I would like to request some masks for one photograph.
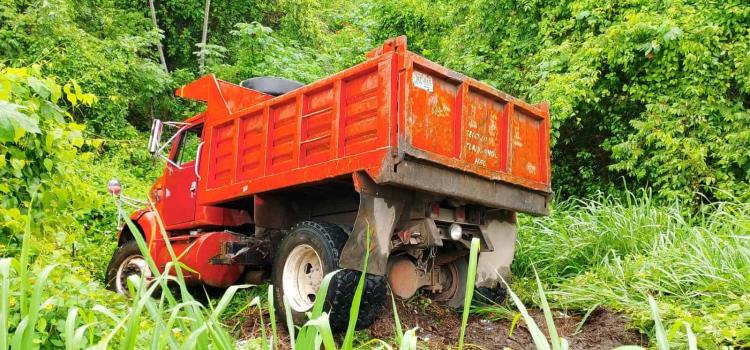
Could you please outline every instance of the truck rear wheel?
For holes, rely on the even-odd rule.
[[[468,257],[462,257],[451,263],[456,272],[457,277],[454,281],[455,285],[451,285],[451,289],[456,290],[450,295],[443,296],[443,299],[449,307],[459,310],[463,309],[466,290],[466,283],[468,275]],[[498,286],[493,288],[483,287],[475,287],[472,303],[481,305],[483,304],[487,305],[499,304],[503,302],[505,298],[505,288]]]
[[[151,271],[147,264],[146,260],[142,255],[135,240],[129,240],[118,248],[113,255],[107,268],[106,275],[106,285],[108,289],[123,295],[128,296],[129,292],[127,285],[127,278],[132,275],[138,275],[146,278],[151,277]]]
[[[340,255],[348,236],[340,227],[330,224],[305,221],[294,226],[281,242],[275,255],[272,272],[272,280],[275,290],[274,297],[280,316],[285,317],[283,295],[288,301],[294,323],[300,325],[306,321],[305,313],[311,311],[316,299],[318,289],[325,275],[338,269]],[[337,332],[345,330],[348,324],[350,309],[361,272],[352,270],[340,270],[331,281],[325,302],[324,310],[329,312],[331,329]],[[357,329],[366,328],[376,320],[385,302],[385,281],[382,277],[368,274],[361,301],[357,322]]]

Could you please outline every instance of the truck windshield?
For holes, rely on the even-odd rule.
[[[202,129],[202,125],[199,125],[188,130],[182,135],[178,151],[177,152],[175,161],[180,165],[196,160],[197,152],[198,147],[201,142]]]

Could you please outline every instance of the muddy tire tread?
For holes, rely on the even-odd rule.
[[[348,325],[350,308],[352,303],[361,272],[353,270],[342,269],[332,278],[324,308],[325,312],[330,310],[329,321],[331,328],[334,332],[345,331]],[[356,325],[356,329],[367,328],[375,322],[385,305],[385,298],[386,286],[384,277],[367,274]],[[334,261],[338,262],[348,237],[344,229],[334,224],[311,221],[304,221],[294,225],[289,231],[290,233],[302,229],[314,232],[323,241],[324,245],[330,248],[330,252]],[[285,247],[285,240],[291,239],[292,235],[288,233],[279,244],[279,248]],[[276,256],[280,256],[277,252]]]

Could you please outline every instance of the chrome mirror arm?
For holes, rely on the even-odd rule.
[[[171,136],[168,140],[161,145],[155,153],[157,157],[161,158],[169,164],[178,169],[183,169],[180,165],[176,163],[163,154],[164,150],[173,143],[176,138],[183,132],[191,126],[191,124],[183,122],[164,122],[164,124],[173,127],[177,127],[179,128],[175,134]]]

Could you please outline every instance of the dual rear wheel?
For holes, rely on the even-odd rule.
[[[296,224],[281,242],[274,257],[271,280],[275,288],[275,304],[281,306],[281,312],[287,305],[290,309],[295,324],[303,324],[307,318],[306,313],[311,311],[317,299],[318,291],[325,275],[338,269],[339,259],[348,235],[337,225],[307,221]],[[331,279],[324,304],[323,310],[329,313],[329,320],[332,330],[337,331],[345,330],[348,324],[350,310],[361,274],[359,271],[342,269],[338,271]],[[384,277],[367,274],[357,317],[356,329],[368,328],[375,321],[385,305],[386,284]]]

